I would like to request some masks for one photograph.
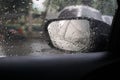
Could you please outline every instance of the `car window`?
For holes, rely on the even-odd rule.
[[[108,38],[112,22],[115,13],[115,9],[117,9],[117,5],[116,0],[0,0],[0,56],[37,56],[53,54],[78,54],[82,52],[95,52],[104,51],[106,50],[106,46],[108,41]],[[70,37],[65,39],[68,40],[66,41],[64,39],[64,41],[54,47],[53,47],[49,46],[50,42],[45,40],[52,35],[56,36],[57,34],[56,33],[64,31],[65,29],[59,26],[59,28],[55,27],[59,25],[51,23],[49,27],[50,29],[48,33],[51,33],[47,37],[44,32],[44,24],[45,24],[47,20],[56,19],[66,18],[70,18],[73,17],[87,17],[87,20],[83,20],[79,22],[75,21],[73,21],[74,25],[84,25],[83,27],[87,27],[85,25],[87,25],[93,30],[88,30],[87,28],[83,30],[82,28],[70,26],[66,31],[66,37]],[[88,50],[71,51],[62,49],[57,49],[61,47],[60,45],[66,42],[66,44],[65,45],[69,43],[67,41],[73,41],[72,39],[79,38],[79,39],[74,41],[82,41],[85,43],[83,39],[76,35],[80,34],[83,36],[81,32],[86,30],[89,32],[85,34],[92,34],[88,37],[87,35],[88,40],[87,41],[92,44],[90,46],[91,48],[95,47],[94,49]],[[69,21],[62,21],[63,22],[59,23],[63,25],[69,23]],[[57,38],[52,36],[51,40],[55,41],[57,40],[52,38]],[[72,47],[70,48],[76,50],[76,47]],[[72,32],[75,34],[71,36],[70,36]],[[106,45],[103,45],[100,47],[101,44],[106,44]],[[57,44],[53,42],[52,44]],[[68,44],[71,46],[73,44]],[[89,20],[89,19],[93,19],[94,20]],[[91,38],[91,41],[90,39],[89,40],[90,36]],[[58,30],[58,32],[55,31]],[[91,35],[95,35],[93,36],[91,37],[92,36]],[[101,48],[105,47],[104,48],[104,49]],[[82,45],[77,45],[80,46]]]

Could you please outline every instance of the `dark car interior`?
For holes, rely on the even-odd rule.
[[[119,55],[120,49],[120,41],[119,37],[120,31],[120,22],[119,24],[120,18],[120,0],[117,0],[118,5],[118,9],[116,9],[116,12],[113,20],[111,32],[109,37],[109,41],[107,49],[107,51],[101,52],[86,53],[74,54],[62,54],[56,55],[38,56],[29,56],[11,57],[6,57],[0,58],[0,78],[6,79],[7,78],[12,80],[13,79],[29,79],[36,80],[34,79],[43,80],[65,80],[105,80],[114,79],[112,80],[118,79],[118,80],[120,79],[119,75],[120,71],[120,65],[119,67],[120,61],[120,53]]]

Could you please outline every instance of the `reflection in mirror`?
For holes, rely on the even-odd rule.
[[[57,48],[70,51],[80,51],[84,50],[88,47],[90,42],[89,43],[90,39],[89,41],[90,37],[90,25],[88,20],[62,20],[60,21],[56,21],[51,23],[48,27],[48,32],[50,37],[53,44],[53,46],[55,46]]]

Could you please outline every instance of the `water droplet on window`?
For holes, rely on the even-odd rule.
[[[4,9],[8,9],[8,7],[4,7]]]
[[[21,9],[21,11],[24,11],[24,9]]]
[[[24,4],[26,2],[21,2]]]
[[[29,5],[32,5],[32,3],[29,3]]]
[[[15,8],[15,5],[13,5],[13,8]]]

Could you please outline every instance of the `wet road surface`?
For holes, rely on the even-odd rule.
[[[61,54],[65,53],[65,52],[58,50],[55,49],[50,47],[47,43],[48,42],[43,41],[45,40],[37,39],[32,39],[28,40],[24,40],[18,41],[19,40],[13,41],[9,41],[11,42],[5,41],[0,42],[0,56],[38,56],[50,54]]]

